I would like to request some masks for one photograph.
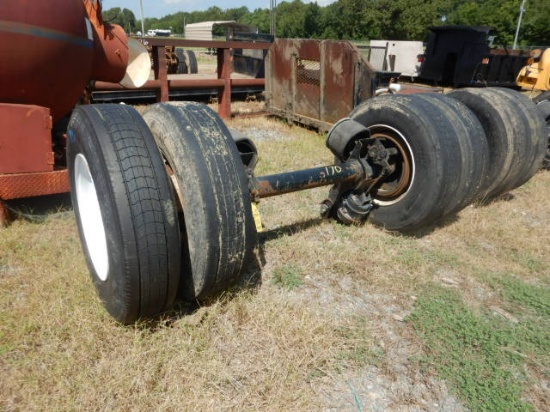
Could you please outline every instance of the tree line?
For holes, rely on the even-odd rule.
[[[274,11],[276,20],[276,36],[286,38],[303,38],[340,39],[362,41],[373,39],[402,40],[425,40],[429,27],[444,25],[463,25],[488,26],[493,28],[498,46],[508,46],[513,43],[518,21],[522,0],[339,0],[327,6],[320,6],[316,3],[305,3],[300,0],[280,2]],[[171,29],[173,33],[183,34],[185,24],[216,20],[232,20],[257,27],[261,33],[269,33],[272,12],[266,8],[258,8],[252,11],[245,7],[225,9],[215,6],[203,11],[179,12],[159,18],[145,18],[145,29]],[[550,0],[526,0],[519,38],[519,44],[525,46],[542,45],[550,45]],[[128,9],[112,8],[104,11],[103,16],[105,21],[122,25],[128,32],[134,33],[141,30],[141,21]]]

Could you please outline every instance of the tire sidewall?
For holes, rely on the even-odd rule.
[[[387,206],[377,205],[371,213],[369,219],[374,223],[385,227],[390,230],[397,229],[397,222],[404,222],[405,230],[413,230],[423,225],[426,221],[439,217],[438,204],[440,200],[443,171],[441,156],[442,149],[439,141],[432,138],[435,134],[429,122],[405,108],[411,101],[417,99],[398,96],[381,96],[376,99],[380,102],[367,101],[367,105],[359,106],[349,116],[373,131],[374,125],[386,125],[400,132],[406,139],[407,145],[410,147],[414,171],[411,183],[406,193],[396,202]],[[395,101],[399,110],[386,111],[384,102],[388,102]]]
[[[200,299],[225,289],[235,281],[250,258],[256,240],[247,181],[241,159],[229,130],[214,112],[203,104],[188,102],[172,102],[150,106],[143,115],[156,139],[160,151],[172,169],[180,191],[184,223],[183,262],[181,284],[181,297],[185,299]],[[242,226],[244,234],[240,232]]]
[[[88,110],[76,109],[68,133],[68,168],[71,172],[69,177],[71,188],[71,195],[82,245],[94,285],[101,299],[109,312],[117,319],[121,318],[137,316],[138,308],[132,308],[129,300],[113,299],[118,296],[129,296],[139,294],[139,286],[137,280],[129,276],[121,276],[114,268],[118,262],[129,262],[130,266],[137,258],[128,256],[128,250],[132,250],[132,245],[128,244],[128,238],[124,242],[121,220],[122,216],[118,213],[111,179],[106,172],[109,168],[104,159],[114,152],[114,147],[107,137],[107,132],[90,135],[85,131],[96,130],[101,127],[101,122],[94,121],[95,112]],[[105,231],[109,269],[106,280],[102,280],[98,275],[90,256],[90,251],[84,234],[81,211],[75,185],[75,160],[78,155],[82,155],[86,160],[93,178]],[[95,129],[90,126],[94,122]]]
[[[505,192],[508,184],[518,172],[519,165],[514,163],[514,157],[517,150],[517,140],[513,134],[513,125],[509,118],[512,114],[507,103],[502,101],[491,89],[478,89],[466,88],[452,91],[447,95],[465,104],[471,110],[472,110],[483,126],[489,147],[489,162],[485,180],[482,186],[485,190],[479,193],[479,198],[483,200],[495,197]]]

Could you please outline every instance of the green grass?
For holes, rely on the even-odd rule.
[[[277,268],[273,271],[272,283],[288,290],[292,290],[301,286],[304,284],[303,276],[300,268],[296,266],[292,265],[284,265]]]
[[[548,309],[550,300],[550,289],[541,286],[531,285],[510,277],[492,278],[491,284],[508,305],[507,309],[515,309],[512,313],[518,320],[516,324],[485,309],[475,310],[465,303],[458,291],[438,286],[428,287],[419,298],[414,310],[408,319],[420,336],[425,346],[426,354],[422,361],[424,365],[434,369],[451,384],[455,391],[472,411],[531,411],[535,408],[524,400],[524,389],[530,383],[524,369],[529,367],[542,378],[549,376],[550,330],[550,314]]]
[[[496,290],[498,291],[507,302],[516,304],[520,306],[516,310],[526,309],[533,315],[547,318],[550,318],[550,289],[549,285],[544,285],[530,284],[512,276],[499,276],[494,274],[487,278],[488,283]]]

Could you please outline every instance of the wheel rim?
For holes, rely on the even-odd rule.
[[[87,250],[98,278],[102,281],[106,281],[109,273],[109,263],[104,223],[102,218],[100,205],[96,189],[87,160],[82,154],[78,154],[75,159],[74,173],[78,212]]]
[[[414,180],[415,174],[415,163],[413,153],[409,144],[401,132],[391,126],[385,125],[373,125],[368,128],[372,137],[377,139],[383,144],[386,149],[395,149],[393,154],[390,153],[389,162],[395,169],[391,174],[384,178],[381,184],[375,186],[373,193],[373,198],[375,203],[381,206],[387,206],[398,202],[407,194]]]

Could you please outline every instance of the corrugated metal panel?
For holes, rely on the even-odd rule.
[[[185,25],[185,38],[193,40],[205,40],[209,41],[213,40],[212,30],[216,22],[212,21],[204,22],[189,24]]]
[[[207,21],[197,23],[187,24],[185,27],[185,38],[191,40],[205,40],[209,41],[213,40],[212,30],[216,26],[221,26],[226,28],[231,38],[233,32],[239,32],[254,33],[258,31],[255,27],[238,23],[234,21]]]

